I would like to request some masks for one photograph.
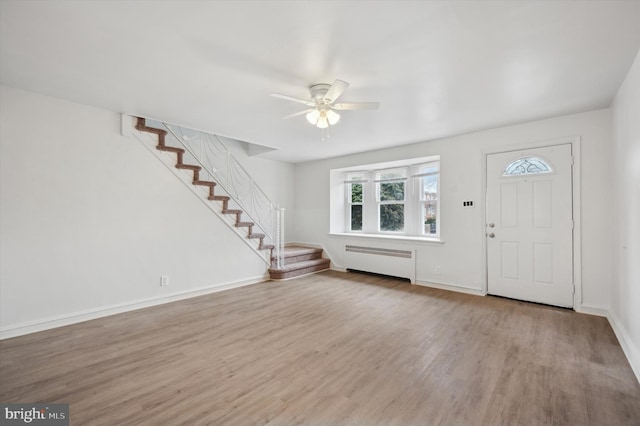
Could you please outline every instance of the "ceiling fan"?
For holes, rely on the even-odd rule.
[[[303,104],[311,108],[289,115],[283,118],[290,118],[302,115],[305,115],[308,122],[317,127],[323,129],[336,124],[340,120],[340,115],[335,111],[352,110],[376,109],[380,106],[378,102],[335,103],[348,87],[350,83],[340,80],[335,80],[333,84],[317,84],[310,86],[310,91],[311,99],[307,100],[280,94],[271,94],[271,96]]]

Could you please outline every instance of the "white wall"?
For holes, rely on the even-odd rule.
[[[120,114],[1,86],[0,91],[0,335],[5,337],[123,309],[130,305],[154,303],[159,299],[215,287],[259,281],[265,275],[266,265],[236,235],[135,139],[120,136]],[[275,196],[289,210],[293,205],[293,165],[252,158],[247,167],[267,190],[277,188]],[[159,287],[160,275],[170,275],[169,287]]]
[[[610,221],[613,234],[613,258],[611,306],[610,319],[637,376],[640,381],[640,51],[631,69],[620,89],[612,105],[613,127],[613,186],[614,192],[613,216]]]
[[[445,241],[443,245],[407,242],[384,244],[390,247],[413,247],[417,249],[417,280],[421,282],[438,283],[475,292],[482,292],[486,273],[482,257],[484,241],[482,170],[483,152],[504,147],[560,138],[567,136],[581,137],[582,196],[582,303],[577,308],[605,314],[610,302],[611,240],[610,230],[611,172],[611,122],[609,109],[566,116],[485,131],[444,139],[296,165],[296,193],[295,230],[291,239],[302,242],[322,243],[338,268],[342,265],[342,248],[348,240],[327,235],[329,231],[329,171],[333,169],[372,163],[433,155],[441,155],[441,237]],[[478,208],[462,208],[462,200],[475,200]],[[439,265],[442,274],[435,274]],[[337,139],[329,143],[341,143]]]

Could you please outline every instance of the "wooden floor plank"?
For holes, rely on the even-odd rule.
[[[72,425],[266,424],[271,425],[312,424],[370,425],[479,424],[599,424],[640,425],[640,388],[606,319],[562,309],[492,297],[481,297],[415,286],[401,280],[380,276],[329,271],[288,281],[263,283],[0,341],[0,402],[70,403]]]

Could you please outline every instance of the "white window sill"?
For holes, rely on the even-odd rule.
[[[375,234],[353,233],[329,233],[329,237],[351,238],[362,239],[394,241],[405,242],[425,243],[429,245],[440,245],[444,244],[444,241],[436,238],[423,237],[400,235]]]

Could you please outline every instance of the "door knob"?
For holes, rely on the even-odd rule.
[[[491,228],[495,227],[495,224],[494,223],[490,223],[487,225]]]
[[[495,234],[494,233],[490,233],[487,235],[491,238],[494,238],[495,236]]]

